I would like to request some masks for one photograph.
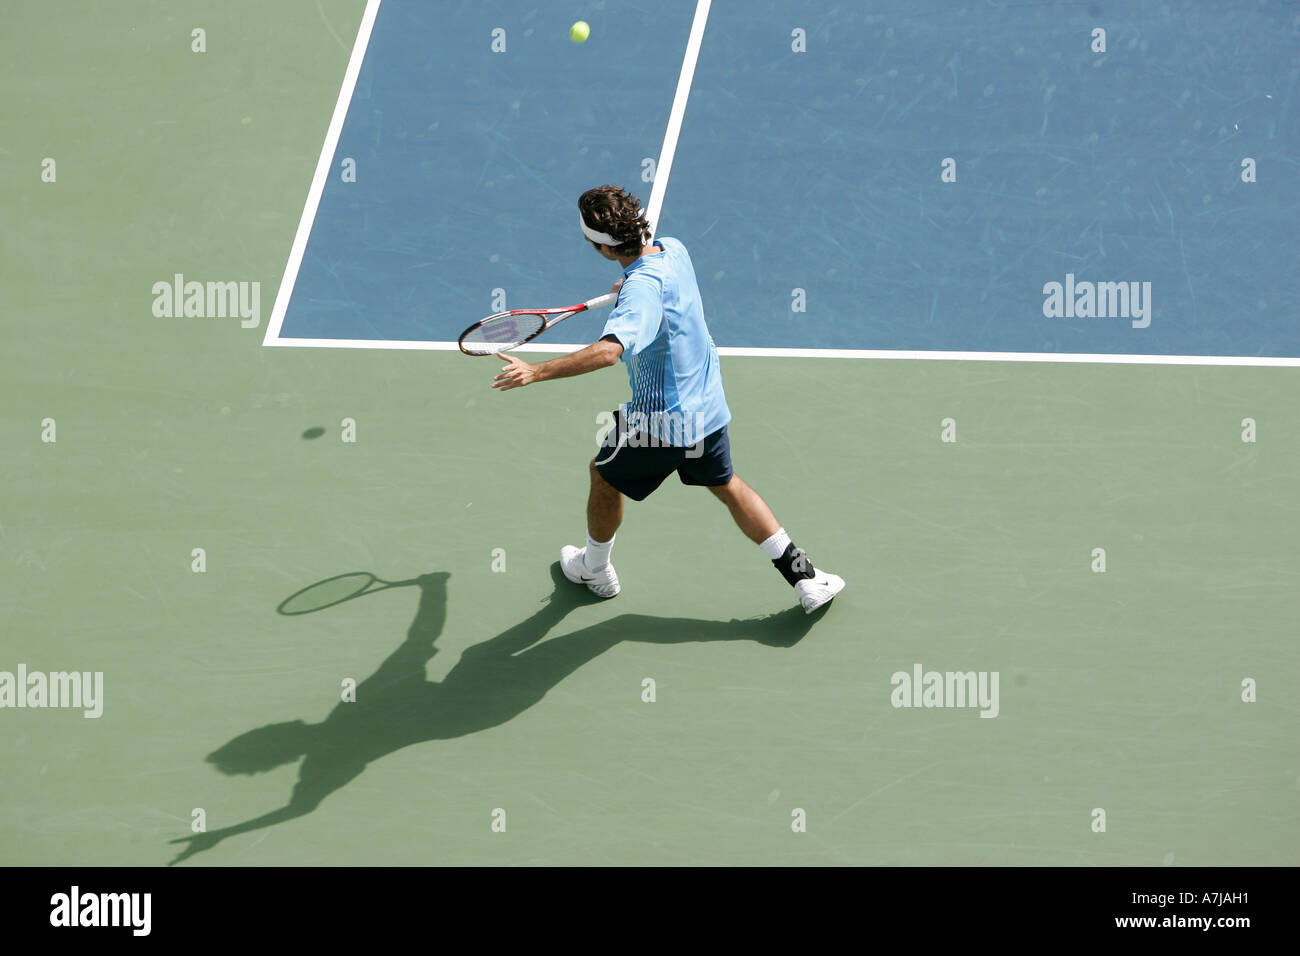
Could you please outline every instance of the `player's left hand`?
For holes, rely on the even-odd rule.
[[[537,380],[537,374],[534,366],[504,353],[498,353],[497,357],[502,359],[509,363],[502,368],[501,374],[497,375],[493,382],[492,387],[503,391],[514,388],[521,387]]]

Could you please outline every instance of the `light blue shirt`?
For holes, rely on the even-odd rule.
[[[691,259],[682,243],[672,238],[660,238],[654,242],[663,252],[642,256],[626,268],[616,304],[608,317],[601,337],[614,336],[623,347],[622,361],[627,364],[633,399],[622,406],[624,416],[632,428],[651,435],[662,444],[691,447],[732,420],[722,385],[718,355],[704,319],[700,295]]]

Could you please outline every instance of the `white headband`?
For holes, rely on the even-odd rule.
[[[580,211],[580,226],[583,233],[590,241],[615,247],[625,243],[608,234],[590,228],[586,223]],[[638,217],[644,214],[644,209],[638,209]]]

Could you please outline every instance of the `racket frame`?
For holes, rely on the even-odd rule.
[[[458,339],[458,346],[462,353],[474,357],[486,357],[510,350],[532,341],[567,318],[585,311],[613,304],[617,299],[617,293],[611,292],[577,305],[562,308],[544,309],[519,309],[503,311],[483,318],[462,332]],[[483,352],[466,350],[465,339],[474,332],[492,321],[504,317],[521,315],[546,316],[545,320],[540,328],[522,340],[514,343],[502,343],[501,348]]]

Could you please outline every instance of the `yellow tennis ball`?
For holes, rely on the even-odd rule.
[[[590,26],[584,21],[577,21],[570,27],[570,36],[572,41],[576,43],[582,43],[586,41],[590,34]]]

